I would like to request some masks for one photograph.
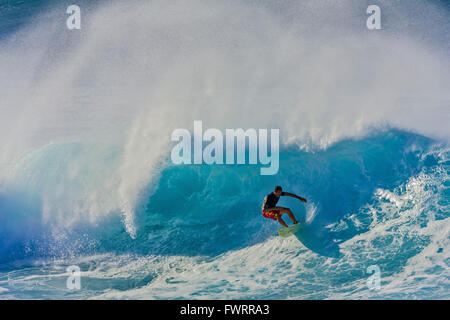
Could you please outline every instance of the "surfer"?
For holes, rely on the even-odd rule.
[[[283,213],[287,213],[289,217],[293,222],[294,224],[298,224],[298,222],[295,218],[291,210],[288,208],[276,206],[276,205],[279,200],[280,196],[289,196],[300,200],[301,201],[306,203],[307,201],[306,199],[291,193],[283,192],[281,186],[276,186],[274,191],[266,196],[264,199],[262,207],[262,214],[264,217],[276,220],[282,225],[287,228],[288,226],[282,219],[281,217]]]

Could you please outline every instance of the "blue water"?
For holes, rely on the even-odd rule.
[[[331,298],[344,296],[374,298],[448,298],[448,256],[446,244],[448,240],[448,210],[450,202],[448,153],[432,140],[419,135],[395,130],[375,133],[363,139],[342,141],[325,150],[312,153],[293,149],[282,150],[280,158],[280,173],[276,176],[258,176],[258,168],[250,166],[167,166],[162,172],[153,194],[142,202],[137,217],[137,236],[132,240],[117,216],[105,218],[93,226],[80,224],[66,230],[41,221],[42,201],[26,193],[1,193],[1,211],[7,222],[1,226],[2,260],[1,285],[4,297],[28,298],[89,297],[107,294],[103,297],[162,298],[228,297],[235,298]],[[306,221],[311,213],[315,216],[296,236],[301,242],[292,237],[286,240],[276,237],[276,224],[262,217],[259,209],[262,198],[278,182],[287,190],[305,196],[310,201],[306,207],[292,199],[282,199],[279,204],[291,207],[299,220]],[[113,165],[116,158],[120,156],[120,150],[71,144],[46,147],[35,155],[27,172],[23,172],[29,179],[28,188],[33,189],[31,175],[44,163],[58,168],[65,157],[76,158],[82,152],[100,152]],[[367,290],[364,280],[368,277],[366,267],[377,264],[382,270],[383,286],[395,281],[407,282],[398,289],[379,294]],[[76,293],[65,290],[65,266],[79,265],[84,273],[82,290]],[[48,176],[48,181],[38,179],[41,188],[54,179]],[[413,282],[410,278],[414,273],[422,281]],[[153,284],[157,280],[156,288],[160,295],[153,293]]]
[[[281,129],[280,136],[292,136],[296,143],[283,142],[280,151],[280,168],[277,175],[261,177],[259,165],[173,165],[170,161],[170,151],[157,149],[160,137],[145,129],[160,121],[158,112],[141,128],[138,121],[146,117],[130,106],[111,111],[115,102],[123,98],[122,94],[107,91],[114,99],[104,100],[88,93],[104,90],[97,82],[108,81],[108,74],[92,72],[81,62],[77,66],[86,67],[74,80],[58,87],[57,83],[74,72],[64,54],[59,52],[31,69],[31,76],[40,86],[21,117],[15,114],[12,107],[15,97],[8,97],[0,106],[12,123],[18,124],[4,145],[25,145],[10,162],[1,162],[0,201],[0,299],[82,299],[89,298],[112,299],[412,299],[450,299],[449,207],[450,203],[450,153],[445,128],[449,104],[443,97],[443,107],[428,110],[428,114],[438,110],[447,112],[430,119],[433,125],[416,128],[416,123],[396,125],[377,119],[360,132],[346,131],[347,122],[336,113],[336,118],[344,121],[327,135],[327,128],[318,130],[326,137],[344,130],[325,145],[312,134],[296,137],[297,130]],[[11,48],[31,31],[41,15],[55,18],[56,23],[64,22],[50,1],[5,1],[0,6],[1,26],[0,41],[7,58]],[[276,185],[309,199],[307,205],[291,198],[282,198],[278,204],[291,208],[297,220],[306,223],[295,236],[285,239],[277,237],[278,224],[261,216],[260,208],[263,199]],[[80,110],[68,108],[58,117],[53,115],[62,105],[46,98],[55,87],[65,91],[89,116],[82,122],[77,115]],[[78,266],[81,271],[81,290],[67,289],[68,266]],[[371,274],[366,270],[373,265],[380,267],[380,288],[372,291],[367,282]],[[95,53],[99,42],[110,50],[108,41],[88,42],[88,31],[77,40]],[[148,168],[141,150],[155,150],[162,157]],[[114,135],[130,127],[132,133],[124,141]],[[171,125],[169,121],[178,111],[175,106],[171,114],[156,131]],[[144,138],[136,137],[139,130],[151,136],[148,149]],[[299,119],[315,112],[313,108],[297,112]],[[4,160],[16,149],[6,147],[1,150]],[[44,79],[46,72],[57,75],[54,82]],[[140,71],[131,67],[123,69],[140,77]],[[113,61],[120,61],[125,53],[119,50]],[[97,2],[96,9],[108,8],[106,3]],[[70,47],[64,34],[57,39]],[[80,79],[89,79],[89,85],[80,85]],[[129,114],[136,115],[137,122],[129,121]],[[131,61],[140,57],[138,47]],[[12,87],[20,87],[13,76]],[[133,74],[125,74],[129,81],[133,81]],[[167,102],[153,97],[157,104]],[[40,51],[39,46],[33,46],[30,50]],[[103,139],[105,133],[115,139]],[[263,92],[272,92],[263,85]]]

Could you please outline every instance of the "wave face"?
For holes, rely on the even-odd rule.
[[[24,159],[16,177],[16,190],[1,195],[0,210],[8,223],[0,227],[1,254],[4,264],[0,286],[8,289],[3,293],[8,297],[56,297],[64,291],[65,267],[73,264],[81,266],[87,281],[83,290],[72,297],[133,298],[287,298],[448,298],[448,287],[444,278],[448,276],[449,180],[450,165],[448,149],[421,135],[388,129],[357,140],[345,140],[326,149],[312,153],[293,148],[281,150],[280,171],[277,176],[259,176],[257,166],[175,166],[168,164],[163,168],[150,196],[143,198],[136,216],[137,233],[133,239],[128,234],[119,213],[102,217],[98,212],[109,212],[107,208],[89,207],[88,197],[110,205],[114,200],[96,193],[98,185],[113,185],[107,170],[93,174],[87,163],[93,160],[112,170],[121,157],[122,150],[74,144],[48,146]],[[279,204],[291,207],[299,220],[307,223],[297,236],[286,240],[276,237],[276,225],[260,215],[261,200],[277,182],[285,189],[306,196],[310,202],[304,207],[293,199],[282,199]],[[365,281],[368,277],[366,268],[376,264],[382,271],[382,290],[374,292],[368,290]],[[22,280],[38,270],[46,270],[37,279],[45,289],[29,292]],[[52,200],[46,197],[48,188],[54,190],[60,187],[66,203],[59,203],[57,194]],[[83,169],[67,167],[67,158],[76,159]],[[49,291],[47,282],[56,278],[62,286],[52,285]],[[27,190],[18,189],[22,178],[26,181]],[[59,184],[67,180],[70,184],[69,190]],[[48,174],[48,166],[59,169]],[[13,273],[15,281],[5,280]]]
[[[449,299],[449,206],[450,202],[449,115],[448,10],[436,3],[404,2],[380,4],[387,17],[384,33],[367,33],[364,14],[359,22],[350,18],[366,13],[364,5],[342,1],[339,5],[304,1],[275,6],[269,2],[209,1],[181,2],[153,1],[149,3],[122,1],[78,4],[90,9],[78,34],[65,29],[65,8],[52,6],[50,1],[9,2],[9,6],[0,6],[0,21],[5,24],[0,35],[0,112],[0,160],[0,298],[88,298],[333,299],[340,298],[375,299]],[[257,165],[205,165],[175,166],[169,161],[171,130],[192,127],[194,119],[212,128],[281,128],[280,172],[274,176],[261,176]],[[296,236],[284,240],[276,235],[277,224],[261,216],[261,200],[277,185],[309,199],[307,205],[285,197],[279,203],[292,209],[298,220],[307,223]],[[78,265],[82,272],[82,290],[70,291],[66,288],[67,266]],[[368,290],[369,267],[376,265],[381,271],[380,290]]]

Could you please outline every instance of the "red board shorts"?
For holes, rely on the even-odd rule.
[[[272,211],[262,211],[262,215],[267,218],[274,220],[277,220],[277,216],[280,215],[280,210],[274,210]]]

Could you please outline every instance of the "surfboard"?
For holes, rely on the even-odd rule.
[[[299,223],[294,225],[287,227],[289,228],[283,228],[278,230],[279,235],[284,238],[288,237],[292,235],[299,230],[303,223]]]

